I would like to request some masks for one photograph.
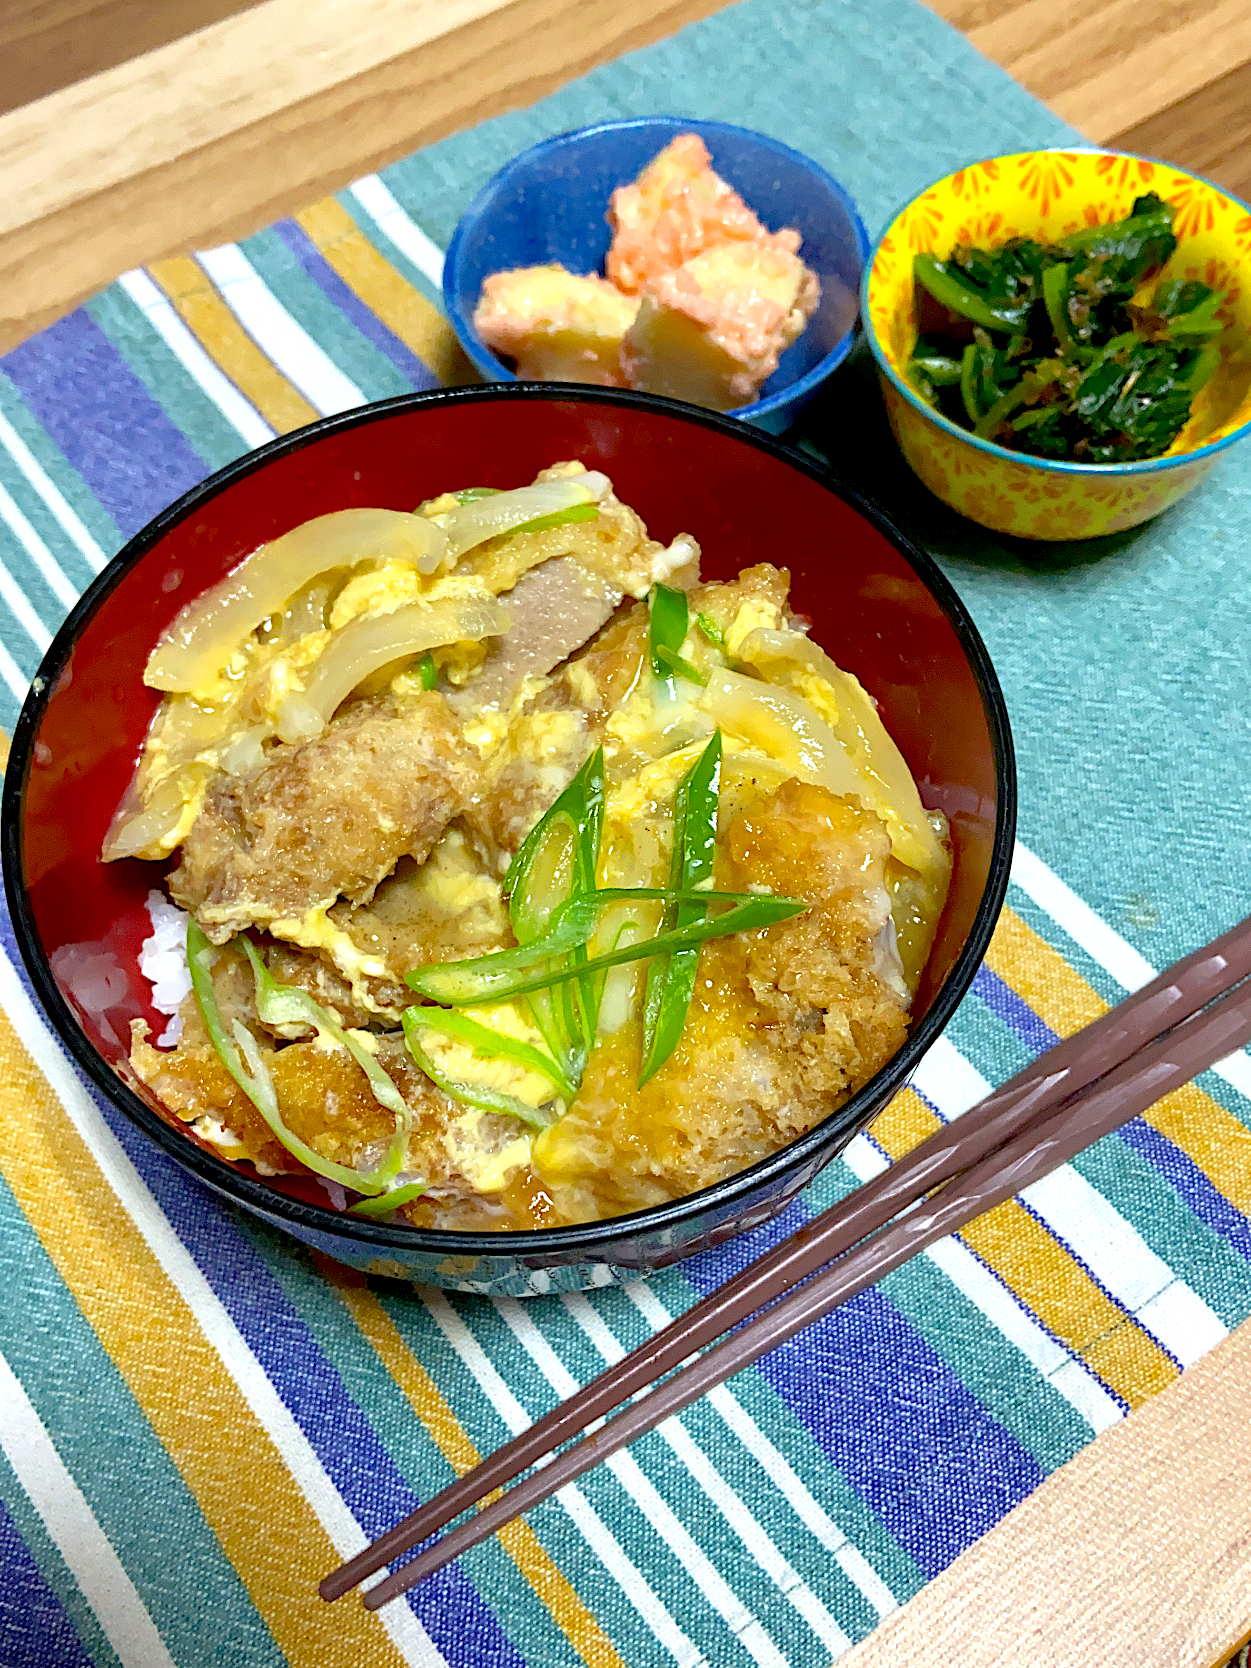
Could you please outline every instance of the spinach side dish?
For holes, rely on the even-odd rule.
[[[1083,463],[1116,464],[1162,456],[1174,443],[1191,415],[1194,399],[1219,366],[1222,293],[1199,281],[1158,276],[1176,248],[1175,206],[1150,193],[1137,199],[1129,216],[1118,222],[1089,226],[1054,244],[1017,237],[992,250],[959,244],[945,261],[925,252],[914,257],[918,337],[908,369],[909,382],[928,404],[978,437],[1033,456]]]

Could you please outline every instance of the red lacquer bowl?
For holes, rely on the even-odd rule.
[[[51,646],[18,721],[4,790],[3,871],[18,944],[50,1022],[91,1081],[150,1138],[221,1195],[334,1257],[364,1269],[479,1291],[526,1293],[629,1279],[769,1219],[902,1087],[965,993],[984,952],[1005,894],[1015,820],[1015,778],[1008,715],[985,648],[965,610],[935,565],[868,506],[847,501],[802,457],[734,421],[653,397],[599,389],[513,384],[410,395],[326,419],[246,456],[182,498],[130,542],[83,596]],[[791,568],[793,607],[813,619],[812,636],[870,689],[920,785],[923,801],[950,817],[956,857],[952,890],[906,1046],[866,1087],[802,1138],[737,1176],[665,1206],[587,1226],[508,1234],[434,1232],[342,1215],[313,1183],[275,1183],[222,1159],[117,1075],[134,1016],[160,1027],[136,963],[149,928],[145,902],[161,871],[137,860],[103,865],[99,846],[131,774],[158,697],[141,680],[154,640],[186,600],[217,581],[253,548],[313,516],[352,505],[405,508],[461,482],[514,486],[555,460],[573,458],[606,472],[660,540],[688,530],[702,545],[704,577],[727,579],[764,560]],[[108,1009],[88,1016],[53,972],[69,943],[112,956]]]

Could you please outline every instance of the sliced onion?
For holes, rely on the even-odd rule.
[[[336,633],[312,668],[304,692],[287,697],[279,713],[278,730],[284,740],[299,740],[320,732],[341,702],[368,676],[394,661],[454,642],[479,640],[506,632],[510,625],[508,611],[493,599],[406,604],[386,614],[360,616]]]
[[[161,690],[189,692],[213,685],[232,653],[266,619],[279,612],[290,599],[323,572],[371,558],[411,561],[423,571],[434,571],[446,554],[448,538],[434,522],[415,514],[376,508],[353,508],[315,518],[255,550],[223,581],[188,604],[161,636],[146,665],[145,682]]]
[[[242,732],[233,739],[220,755],[220,767],[230,776],[250,775],[261,768],[265,762],[263,744],[269,733],[265,726],[256,726]]]
[[[176,778],[171,777],[160,784],[146,804],[132,781],[113,819],[102,847],[102,859],[107,862],[147,854],[154,857],[160,854],[160,844],[176,830],[183,815],[185,801]]]
[[[743,640],[738,657],[770,676],[787,667],[806,667],[830,686],[840,715],[832,730],[861,780],[860,797],[887,823],[895,859],[930,879],[946,874],[949,858],[926,814],[910,769],[884,725],[868,693],[854,676],[840,668],[819,646],[801,634],[757,628]]]
[[[448,564],[487,539],[509,532],[533,519],[602,499],[611,488],[608,478],[600,472],[587,472],[572,477],[543,482],[466,503],[440,518],[448,540]]]
[[[807,701],[775,686],[720,668],[711,672],[700,702],[719,726],[757,746],[770,757],[781,761],[797,775],[826,787],[836,795],[861,797],[865,787],[834,732]]]

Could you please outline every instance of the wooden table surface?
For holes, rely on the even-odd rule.
[[[0,352],[136,264],[243,235],[436,138],[509,108],[524,106],[575,76],[718,9],[724,0],[258,0],[0,0]],[[1164,157],[1251,196],[1251,0],[930,0],[973,43],[1092,139]]]

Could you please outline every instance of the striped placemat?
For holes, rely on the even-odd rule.
[[[1021,754],[1022,832],[1006,914],[975,988],[910,1088],[778,1224],[644,1283],[585,1296],[494,1302],[360,1280],[225,1209],[99,1103],[53,1040],[22,979],[7,921],[0,922],[0,1271],[0,1663],[3,1667],[436,1664],[820,1667],[865,1635],[1102,1431],[1154,1395],[1251,1313],[1251,1063],[1240,1056],[864,1295],[379,1617],[314,1598],[318,1576],[812,1211],[821,1209],[1171,958],[1235,920],[1248,893],[1243,544],[1251,501],[1251,467],[1234,456],[1173,516],[1111,544],[1012,550],[938,510],[895,461],[864,371],[852,367],[807,434],[839,470],[881,495],[941,558],[981,624],[1005,684]],[[872,230],[929,177],[970,158],[1074,136],[913,0],[749,0],[520,112],[444,142],[239,244],[136,271],[0,362],[0,720],[9,727],[50,633],[91,575],[167,501],[247,448],[326,412],[464,374],[436,304],[441,250],[465,201],[506,158],[539,137],[601,117],[673,110],[755,125],[812,154],[852,189]]]

